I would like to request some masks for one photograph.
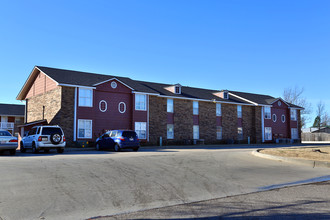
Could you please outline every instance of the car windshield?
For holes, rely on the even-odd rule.
[[[13,136],[7,131],[0,131],[0,136]]]
[[[134,137],[134,139],[137,135],[136,132],[132,131],[124,131],[122,134],[123,137],[125,137],[129,138]]]
[[[60,128],[50,127],[44,127],[42,131],[42,135],[51,135],[55,133],[62,135],[62,130]]]

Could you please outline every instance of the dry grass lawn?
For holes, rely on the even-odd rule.
[[[265,149],[259,152],[271,155],[278,156],[296,158],[321,161],[326,161],[330,162],[330,146],[323,146],[317,147],[313,146],[313,147],[293,148],[281,148],[269,149]],[[318,149],[319,150],[321,151],[319,153]]]

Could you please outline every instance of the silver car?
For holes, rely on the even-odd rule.
[[[18,141],[16,137],[12,136],[12,134],[6,130],[0,129],[0,152],[7,151],[9,151],[10,155],[14,155],[16,154],[16,150],[18,146]]]

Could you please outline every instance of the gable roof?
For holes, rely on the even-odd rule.
[[[23,93],[29,89],[22,89],[26,86],[30,85],[33,79],[32,75],[37,73],[36,69],[44,73],[58,84],[63,86],[88,87],[95,87],[100,84],[108,81],[112,79],[116,79],[123,83],[135,92],[148,93],[163,96],[190,99],[218,101],[226,103],[232,103],[248,105],[270,105],[276,98],[266,95],[248,93],[233,91],[229,91],[229,93],[234,94],[227,99],[220,98],[219,96],[213,95],[221,90],[211,90],[207,89],[184,86],[181,87],[181,94],[175,94],[164,88],[172,86],[174,84],[167,84],[134,80],[127,77],[84,72],[72,70],[68,70],[48,67],[40,66],[35,66],[34,70],[31,73],[27,81],[24,85],[16,99],[24,99]]]
[[[13,104],[0,104],[0,115],[5,116],[24,116],[25,114],[25,105]]]

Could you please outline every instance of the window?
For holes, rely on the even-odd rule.
[[[242,107],[243,106],[239,105],[237,107],[237,116],[238,118],[242,118]]]
[[[225,91],[223,97],[224,95],[224,99],[229,99],[228,93],[229,92]]]
[[[282,113],[281,119],[282,123],[285,123],[286,119],[285,115],[283,114]]]
[[[222,127],[221,126],[217,126],[216,129],[216,135],[218,140],[221,140],[222,138]]]
[[[175,94],[181,94],[181,87],[179,86],[175,86]]]
[[[146,139],[146,122],[135,122],[135,132],[136,132],[139,139]]]
[[[297,110],[296,109],[292,109],[290,110],[291,120],[296,121],[297,119]]]
[[[220,103],[216,103],[216,116],[221,116],[222,115],[221,108],[221,104]]]
[[[277,121],[277,117],[276,114],[273,114],[272,117],[273,122],[276,122]]]
[[[291,138],[294,139],[298,139],[298,129],[296,128],[291,128]]]
[[[173,99],[167,99],[167,112],[169,112],[173,113]]]
[[[92,97],[93,91],[94,90],[90,89],[79,88],[79,106],[88,107],[92,107],[93,102]]]
[[[265,120],[266,119],[271,119],[271,108],[269,107],[264,107]]]
[[[174,125],[172,124],[167,124],[167,139],[173,139],[174,137]]]
[[[193,139],[199,139],[199,126],[198,125],[194,125],[193,128]]]
[[[78,122],[78,138],[92,138],[92,120],[87,120],[79,119]]]
[[[193,101],[193,115],[198,115],[199,113],[199,105],[198,101]]]
[[[135,94],[135,110],[144,110],[145,112],[146,108],[146,95],[142,94]]]
[[[238,127],[238,140],[243,140],[243,128],[242,127]]]
[[[270,127],[265,127],[265,140],[272,140],[272,128]]]
[[[125,113],[126,111],[126,106],[125,102],[120,102],[118,105],[118,111],[121,113]]]

